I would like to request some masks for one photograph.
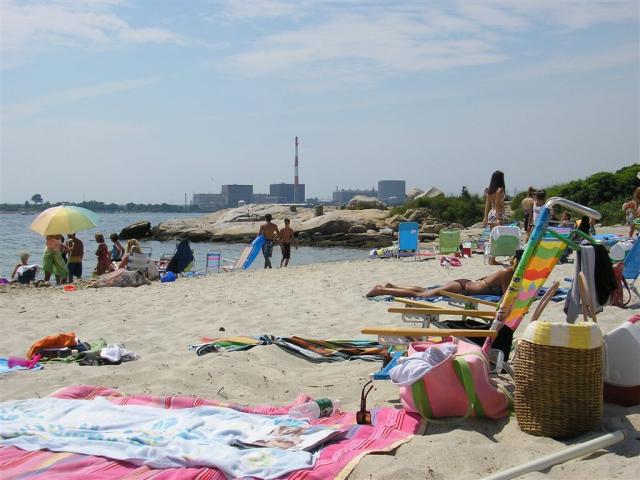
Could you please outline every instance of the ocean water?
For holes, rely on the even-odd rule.
[[[44,248],[44,237],[32,231],[29,227],[37,215],[5,214],[0,213],[0,274],[8,278],[19,259],[19,253],[25,251],[31,254],[30,263],[42,263],[42,255]],[[84,242],[85,252],[83,264],[83,272],[85,277],[90,275],[96,264],[95,250],[97,246],[93,236],[98,232],[103,233],[110,249],[112,245],[108,238],[111,233],[120,231],[123,227],[140,220],[148,220],[154,225],[172,218],[187,218],[197,216],[197,214],[155,213],[106,213],[100,214],[100,220],[97,228],[81,232],[77,236]],[[292,248],[292,258],[289,265],[296,265],[367,258],[367,251],[363,250],[334,247],[327,248],[300,246],[298,250]],[[221,253],[222,257],[232,260],[239,255],[246,245],[226,243],[199,243],[191,242],[196,260],[196,268],[205,267],[206,251],[213,250]],[[152,248],[152,258],[158,258],[163,254],[172,254],[176,246],[176,241],[142,241],[142,246]],[[279,248],[275,247],[272,262],[275,267],[279,265],[281,257]],[[254,269],[263,267],[262,257],[260,255],[250,268]]]

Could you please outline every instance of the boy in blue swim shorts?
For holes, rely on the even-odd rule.
[[[262,247],[262,251],[265,261],[264,268],[272,268],[271,262],[271,258],[273,250],[273,245],[279,234],[278,226],[271,222],[272,218],[271,214],[267,213],[265,216],[265,223],[260,226],[259,235],[264,235],[265,241]]]

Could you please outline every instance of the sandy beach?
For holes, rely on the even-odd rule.
[[[214,274],[205,278],[181,279],[174,283],[130,288],[81,289],[70,293],[57,288],[0,288],[0,315],[6,328],[0,340],[1,355],[24,355],[31,342],[50,334],[72,331],[83,341],[103,337],[109,342],[121,342],[140,355],[142,359],[117,366],[85,367],[76,365],[50,364],[40,371],[11,373],[0,376],[0,400],[45,396],[62,387],[79,383],[113,387],[127,394],[192,395],[254,405],[265,404],[281,405],[292,401],[302,391],[316,397],[340,398],[347,410],[357,410],[361,387],[379,364],[359,361],[316,365],[288,354],[274,346],[259,346],[249,351],[199,356],[187,349],[189,344],[198,343],[201,337],[272,334],[278,336],[298,335],[319,338],[364,338],[359,329],[367,325],[399,326],[400,316],[386,313],[390,303],[370,301],[362,296],[375,284],[391,281],[401,284],[431,285],[462,277],[476,279],[501,267],[484,265],[481,255],[465,260],[462,267],[445,269],[434,260],[423,261],[367,260],[309,265],[262,271]],[[425,436],[416,436],[391,454],[366,456],[348,477],[354,479],[387,478],[480,478],[488,474],[559,450],[572,443],[530,436],[520,431],[514,417],[504,421],[468,420],[458,425],[429,424]],[[629,435],[625,442],[609,449],[523,478],[640,478],[640,446],[634,429],[640,428],[640,409],[606,405],[600,432],[623,428]],[[369,398],[369,405],[399,407],[398,390],[390,382],[377,382]],[[607,308],[597,317],[603,332],[609,331],[640,309]],[[558,265],[550,277],[565,286],[564,278],[573,276],[573,264]],[[550,303],[542,319],[562,321],[562,304]]]

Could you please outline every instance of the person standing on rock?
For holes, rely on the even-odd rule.
[[[260,226],[259,235],[264,235],[265,241],[262,247],[262,251],[265,261],[264,268],[272,268],[271,259],[274,241],[276,241],[280,233],[277,225],[271,222],[272,218],[271,214],[267,213],[265,216],[265,223]]]
[[[287,267],[289,263],[290,259],[291,251],[291,246],[293,241],[295,237],[296,232],[290,227],[290,219],[286,218],[284,221],[285,226],[279,233],[279,239],[281,248],[282,256],[280,267]]]

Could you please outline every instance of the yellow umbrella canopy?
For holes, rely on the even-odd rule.
[[[66,206],[65,205],[45,209],[33,222],[30,227],[34,231],[44,236],[49,235],[67,234],[90,229],[96,226],[98,221],[98,215],[87,209],[74,206]]]

